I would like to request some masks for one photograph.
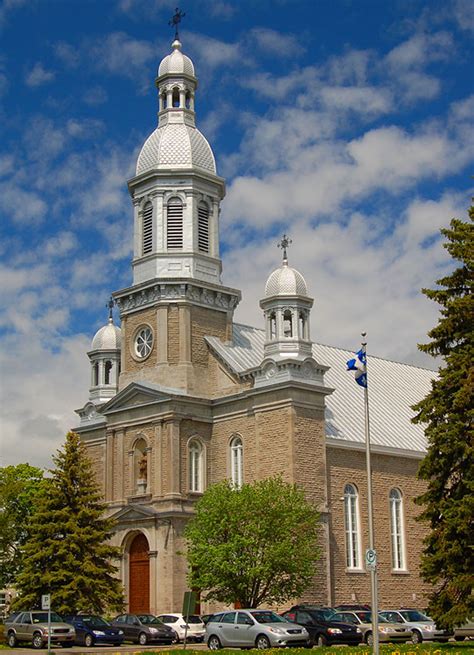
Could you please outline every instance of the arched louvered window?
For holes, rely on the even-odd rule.
[[[201,443],[194,439],[189,446],[189,488],[191,492],[203,492],[203,448]]]
[[[359,525],[358,493],[356,487],[351,484],[346,484],[344,491],[344,511],[345,525],[346,547],[346,567],[352,569],[360,569],[360,548]]]
[[[153,207],[151,202],[147,202],[143,208],[142,217],[142,254],[144,255],[152,252],[153,246]]]
[[[110,360],[106,360],[104,364],[104,385],[105,383],[107,385],[111,383],[111,377],[112,363]]]
[[[243,482],[243,444],[242,440],[238,435],[232,439],[230,446],[231,464],[231,479],[234,486],[240,488]]]
[[[167,206],[167,248],[172,250],[183,249],[183,206],[182,202],[179,198],[175,197],[169,200]]]
[[[200,252],[209,253],[209,209],[208,205],[204,202],[200,202],[198,205],[198,248]]]
[[[405,555],[403,527],[403,516],[402,497],[401,492],[397,489],[392,489],[389,496],[390,508],[391,541],[392,549],[392,568],[395,570],[405,570]]]

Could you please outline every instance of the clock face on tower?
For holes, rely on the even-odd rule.
[[[150,327],[146,326],[142,326],[136,331],[134,339],[133,350],[135,356],[139,359],[146,359],[149,355],[153,347],[153,333]]]

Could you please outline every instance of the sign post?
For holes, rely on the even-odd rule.
[[[44,594],[41,598],[41,606],[42,610],[48,610],[48,634],[47,649],[48,655],[51,651],[51,609],[50,594]]]
[[[185,622],[185,630],[184,643],[183,645],[186,650],[187,634],[188,625],[187,621],[189,616],[195,612],[196,603],[197,597],[197,593],[194,591],[185,591],[183,599],[183,611],[182,611]]]

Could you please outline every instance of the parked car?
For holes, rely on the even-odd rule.
[[[224,612],[213,615],[206,624],[206,640],[210,650],[217,650],[223,647],[257,648],[262,649],[273,647],[301,646],[305,647],[310,645],[310,638],[307,630],[303,627],[287,621],[271,610],[241,609],[234,611]]]
[[[371,606],[367,604],[342,604],[335,606],[333,609],[336,611],[371,611]]]
[[[474,639],[474,617],[462,625],[454,628],[454,637],[456,641],[461,641],[465,639]]]
[[[190,615],[185,618],[182,613],[169,613],[159,615],[158,618],[166,625],[170,626],[176,632],[178,641],[184,641],[185,635],[187,641],[203,642],[205,634],[205,625],[201,618],[197,615]]]
[[[433,620],[428,617],[417,610],[381,610],[380,615],[393,623],[397,623],[403,625],[412,631],[412,642],[416,644],[425,641],[433,641],[446,642],[453,633],[452,631],[444,630],[438,628]]]
[[[20,611],[15,611],[17,612],[10,613],[4,620],[4,624],[12,623],[21,613]]]
[[[159,618],[149,614],[123,614],[116,617],[110,624],[114,627],[123,630],[125,641],[131,641],[143,645],[152,642],[160,642],[169,645],[177,640],[177,634],[173,629],[162,623]]]
[[[288,611],[283,613],[282,617],[288,621],[293,622],[304,627],[310,635],[310,644],[320,646],[340,644],[352,645],[356,645],[362,642],[362,634],[360,630],[351,623],[336,621],[333,619],[334,611],[330,609],[322,609],[318,607],[304,604],[305,605],[295,605]]]
[[[76,633],[75,643],[91,647],[96,644],[110,644],[120,646],[124,640],[124,631],[120,628],[115,627],[99,616],[87,614],[82,614],[65,618],[65,621],[73,625]]]
[[[333,614],[333,620],[336,620],[354,624],[361,630],[364,642],[369,645],[373,644],[372,614],[370,611],[344,611]],[[378,633],[380,642],[406,642],[411,640],[412,636],[411,630],[398,623],[391,623],[383,617],[379,615],[378,624]]]
[[[12,622],[6,623],[6,639],[10,648],[14,648],[17,643],[24,642],[31,642],[33,648],[38,649],[43,648],[48,642],[48,611],[29,611],[19,613]],[[62,618],[54,612],[50,612],[51,628],[50,640],[52,644],[59,644],[65,648],[71,647],[75,639],[75,630],[73,626],[64,622]]]

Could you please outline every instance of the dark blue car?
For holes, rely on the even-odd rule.
[[[110,644],[120,646],[123,642],[124,636],[123,630],[113,626],[104,619],[99,616],[85,614],[81,614],[73,617],[66,617],[65,621],[73,625],[76,632],[76,638],[75,643],[89,647],[98,644]]]

